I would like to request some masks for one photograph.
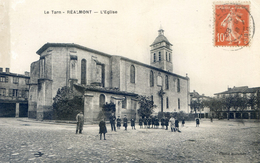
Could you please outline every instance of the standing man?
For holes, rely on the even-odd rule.
[[[170,121],[171,127],[171,132],[175,131],[175,119],[172,117],[174,116],[172,116],[169,121]]]
[[[147,120],[146,115],[143,120],[144,122],[144,127],[147,128]]]
[[[152,128],[154,128],[155,124],[154,126],[155,123],[155,119],[153,115],[152,117]]]
[[[79,130],[79,134],[82,134],[83,127],[84,121],[84,116],[82,111],[80,111],[76,116],[77,126],[76,130],[76,134],[77,134]]]
[[[111,129],[112,132],[113,130],[116,131],[115,124],[116,118],[114,114],[113,112],[110,117]]]
[[[101,141],[102,137],[102,132],[104,136],[104,140],[106,140],[105,135],[107,132],[105,120],[105,118],[101,120],[99,124],[99,128],[100,138]]]
[[[120,116],[118,116],[117,121],[117,128],[120,129],[121,125],[121,120]]]
[[[159,120],[157,116],[155,118],[155,125],[158,130],[159,124]]]
[[[165,121],[164,115],[161,120],[161,125],[163,130],[164,129]]]
[[[140,116],[139,120],[139,124],[140,128],[143,128],[143,120]]]
[[[176,131],[181,132],[179,129],[179,121],[176,117],[175,122],[175,131],[178,130]]]
[[[148,128],[150,128],[151,122],[152,122],[151,117],[149,117],[147,118],[148,122]]]
[[[133,117],[131,120],[131,125],[132,129],[135,129],[135,119]]]
[[[126,131],[127,129],[127,119],[125,114],[123,120],[123,125],[125,128]]]

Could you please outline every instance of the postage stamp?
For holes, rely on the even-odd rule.
[[[215,27],[214,40],[214,44],[215,46],[236,47],[244,47],[249,46],[250,38],[250,14],[249,10],[250,5],[248,4],[222,3],[224,4],[215,3],[217,4],[214,4]]]

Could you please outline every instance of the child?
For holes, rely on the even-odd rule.
[[[117,128],[120,129],[121,125],[121,121],[120,116],[118,116],[117,121]]]
[[[199,127],[200,121],[199,123],[199,118],[196,118],[196,127]]]
[[[179,121],[176,117],[175,122],[175,131],[181,132],[179,129]]]
[[[127,120],[126,115],[124,115],[123,124],[123,125],[125,128],[126,131],[127,129]]]
[[[133,117],[131,120],[131,125],[132,129],[135,129],[135,119]]]

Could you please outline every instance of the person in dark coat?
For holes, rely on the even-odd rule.
[[[139,120],[139,124],[140,128],[143,128],[143,119],[141,117]]]
[[[155,123],[155,119],[153,115],[152,117],[152,128],[154,128],[155,124],[154,126]]]
[[[166,130],[168,130],[169,122],[169,118],[167,117],[166,116],[165,121]]]
[[[84,122],[84,116],[82,111],[80,111],[76,116],[77,125],[76,130],[76,134],[77,134],[79,130],[79,134],[83,134],[82,133]]]
[[[200,122],[199,118],[196,118],[196,127],[199,127]]]
[[[151,117],[148,117],[147,119],[148,123],[147,121],[148,127],[149,128],[150,128],[151,122]]]
[[[133,118],[129,121],[131,121],[131,125],[132,129],[135,129],[135,119]]]
[[[105,124],[105,119],[102,119],[99,124],[99,128],[100,140],[102,139],[102,132],[104,136],[104,140],[106,140],[105,135],[107,133],[106,122]]]
[[[179,127],[179,121],[176,117],[175,122],[175,131],[176,131],[180,132]]]
[[[165,118],[163,116],[161,120],[161,125],[164,130],[165,121]]]
[[[116,119],[115,115],[113,113],[110,117],[111,129],[112,132],[113,130],[116,131],[115,123]]]
[[[158,130],[159,125],[159,121],[158,117],[155,117],[155,125]]]
[[[121,125],[121,120],[120,116],[118,116],[117,121],[117,128],[120,129]]]
[[[211,122],[213,122],[213,117],[211,115],[210,120],[211,118]]]
[[[147,120],[146,115],[143,119],[144,123],[144,127],[147,128]]]
[[[184,117],[182,120],[182,127],[184,127],[185,121]]]
[[[126,115],[124,115],[123,121],[123,125],[125,128],[126,131],[127,129],[127,120],[128,122]]]

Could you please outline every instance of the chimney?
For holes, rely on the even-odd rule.
[[[0,68],[0,72],[3,72],[3,68],[1,66]]]
[[[6,68],[6,73],[9,73],[10,69],[8,68]]]
[[[27,71],[26,70],[24,74],[26,75],[24,76],[29,76],[29,72]]]

